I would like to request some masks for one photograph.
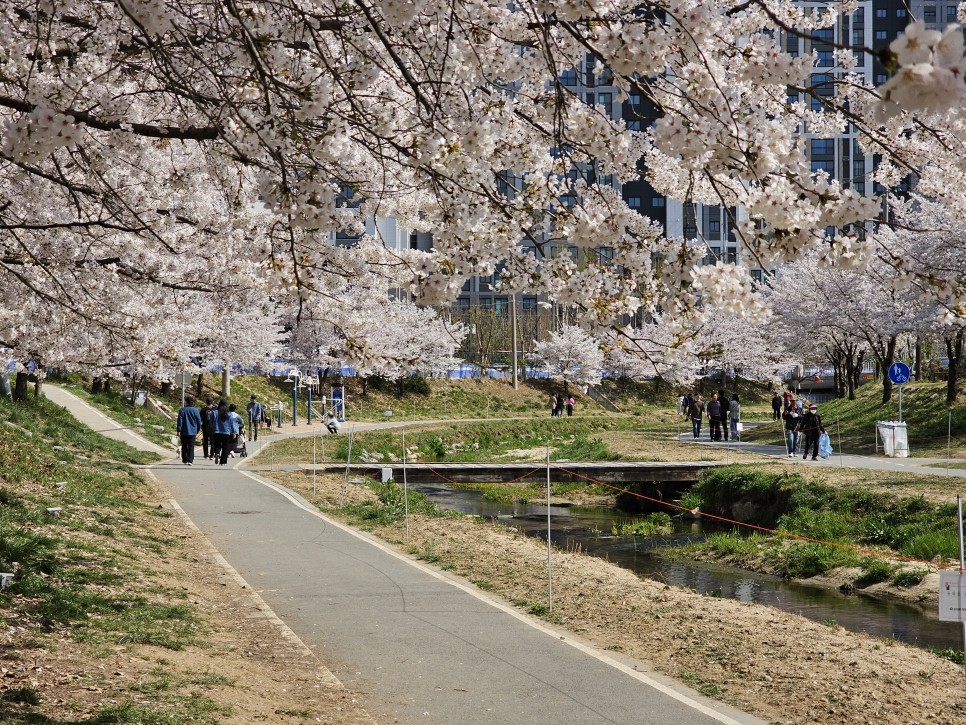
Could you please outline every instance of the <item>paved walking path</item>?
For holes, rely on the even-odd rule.
[[[160,446],[148,440],[129,428],[124,427],[76,395],[61,387],[45,383],[42,387],[43,394],[52,402],[69,410],[76,419],[93,430],[105,436],[125,443],[139,450],[157,453],[166,457],[174,455],[174,449]]]
[[[801,451],[793,457],[789,457],[784,446],[755,443],[713,442],[708,439],[706,431],[702,431],[701,437],[695,440],[692,433],[681,433],[678,437],[680,441],[698,445],[754,453],[778,459],[788,464],[808,466],[858,468],[874,470],[903,472],[930,475],[937,475],[966,478],[966,469],[932,467],[928,464],[946,464],[946,458],[894,458],[859,455],[843,454],[836,450],[829,459],[803,460]],[[951,458],[950,463],[962,463],[963,459]]]
[[[298,494],[236,466],[245,459],[234,458],[229,466],[217,467],[199,456],[192,468],[172,460],[151,469],[173,494],[179,505],[238,573],[342,682],[365,695],[365,707],[378,722],[486,725],[494,723],[626,723],[692,725],[759,725],[760,721],[650,673],[639,663],[612,656],[551,628],[482,593],[456,577],[432,569],[322,515]],[[87,416],[87,406],[73,396],[62,398],[66,408]]]

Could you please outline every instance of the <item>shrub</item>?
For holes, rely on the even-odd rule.
[[[928,572],[924,569],[904,569],[895,573],[892,579],[892,583],[897,587],[903,588],[907,588],[915,586],[922,582]]]
[[[862,574],[857,578],[855,583],[860,586],[868,586],[872,584],[888,580],[894,571],[894,567],[883,560],[870,557],[860,562],[863,569]]]
[[[958,556],[959,549],[958,532],[951,530],[940,529],[924,532],[914,536],[902,544],[899,548],[900,553],[909,557],[929,561],[936,557],[947,558],[954,558]]]
[[[818,575],[839,567],[855,563],[854,555],[842,548],[807,542],[794,544],[780,554],[777,563],[780,570],[785,576],[793,578],[807,578]]]

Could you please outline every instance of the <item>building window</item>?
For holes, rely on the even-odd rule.
[[[537,309],[537,297],[529,296],[523,296],[521,302],[521,306],[523,311],[532,311]]]
[[[924,22],[929,23],[935,23],[937,18],[936,7],[933,5],[926,5],[923,9],[923,18]]]
[[[946,21],[952,23],[957,21],[957,5],[950,5],[946,7]]]
[[[811,152],[813,156],[818,155],[832,155],[834,152],[834,139],[811,139]]]
[[[896,11],[896,17],[899,18],[906,18],[907,16],[907,12],[905,8],[898,8]]]
[[[875,74],[875,85],[881,85],[886,83],[888,79],[887,74]]]
[[[627,203],[630,208],[639,209],[641,206],[641,198],[635,196],[633,197],[628,197]]]
[[[598,104],[603,107],[608,117],[611,113],[612,94],[610,93],[599,93],[597,100]]]
[[[561,81],[564,85],[573,86],[577,84],[577,72],[575,68],[571,68],[563,71],[561,75]]]
[[[762,270],[758,269],[753,269],[749,271],[754,282],[760,285],[762,281]]]
[[[479,297],[479,307],[485,310],[489,310],[493,308],[493,297]]]
[[[630,120],[626,122],[627,129],[634,131],[641,131],[641,122],[638,120]]]
[[[460,297],[457,301],[458,308],[460,312],[467,312],[470,308],[471,299],[464,297]]]
[[[818,58],[818,67],[831,67],[835,65],[833,51],[829,50],[820,50],[817,52]]]
[[[418,236],[416,232],[411,232],[409,238],[409,246],[411,250],[418,250]]]
[[[633,105],[640,105],[642,101],[640,94],[630,94],[630,103]]]
[[[875,40],[880,41],[886,40],[888,35],[887,31],[881,30],[875,31]]]
[[[599,247],[597,251],[598,263],[602,265],[608,265],[613,263],[614,255],[614,247]]]
[[[811,171],[813,172],[826,171],[830,176],[834,175],[835,167],[834,161],[830,160],[811,160]]]
[[[737,249],[733,247],[728,247],[726,254],[726,262],[734,264],[738,263],[737,262]]]
[[[497,297],[495,300],[495,310],[498,315],[504,315],[508,313],[509,307],[509,299],[506,297]]]
[[[721,224],[720,220],[708,220],[708,233],[710,238],[715,239],[720,239],[721,233]]]
[[[879,18],[886,18],[888,14],[888,10],[885,8],[877,8],[876,11],[876,17]]]
[[[651,198],[651,206],[656,208],[665,207],[665,198],[661,196],[656,196]]]

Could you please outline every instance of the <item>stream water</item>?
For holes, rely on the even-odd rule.
[[[612,525],[634,517],[615,509],[568,506],[550,506],[551,538],[554,545],[564,550],[578,549],[587,554],[601,557],[644,576],[707,594],[763,604],[796,613],[818,622],[833,622],[849,630],[897,640],[920,647],[962,649],[963,631],[960,623],[939,621],[936,613],[915,606],[791,582],[778,578],[714,564],[673,560],[661,555],[656,549],[699,541],[706,535],[723,529],[704,522],[675,520],[675,532],[669,536],[641,537],[611,535]],[[505,504],[485,500],[481,492],[456,489],[434,484],[410,484],[410,488],[423,494],[439,507],[498,521],[546,541],[547,523],[547,506],[535,504]]]

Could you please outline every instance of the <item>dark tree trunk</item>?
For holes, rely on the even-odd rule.
[[[34,395],[35,399],[39,398],[42,394],[43,382],[43,376],[37,375],[34,379]]]
[[[27,394],[29,378],[29,373],[25,372],[18,372],[16,378],[14,392],[13,396],[15,401],[23,402],[27,400]]]
[[[922,364],[923,346],[921,338],[917,336],[915,347],[915,357],[914,374],[916,382],[921,382],[923,378],[922,373]]]
[[[947,403],[951,405],[955,402],[958,396],[958,375],[963,354],[964,342],[964,334],[966,334],[966,330],[960,329],[954,337],[949,338],[945,338],[945,342],[948,360],[947,379]]]
[[[165,381],[161,383],[160,389],[160,393],[162,397],[170,395],[173,385],[171,381]]]
[[[102,392],[103,386],[103,380],[99,377],[94,377],[92,381],[91,388],[91,394],[98,394]]]
[[[103,392],[106,393],[110,393],[111,391],[111,379],[107,377],[104,381],[103,388]]]
[[[405,390],[404,391],[405,377],[404,375],[400,376],[397,382],[397,397],[401,398],[404,394]]]
[[[204,373],[199,373],[197,377],[196,384],[196,394],[195,396],[199,401],[202,400],[203,393],[203,389]]]
[[[362,376],[362,396],[367,396],[368,384],[369,381],[368,376]]]

